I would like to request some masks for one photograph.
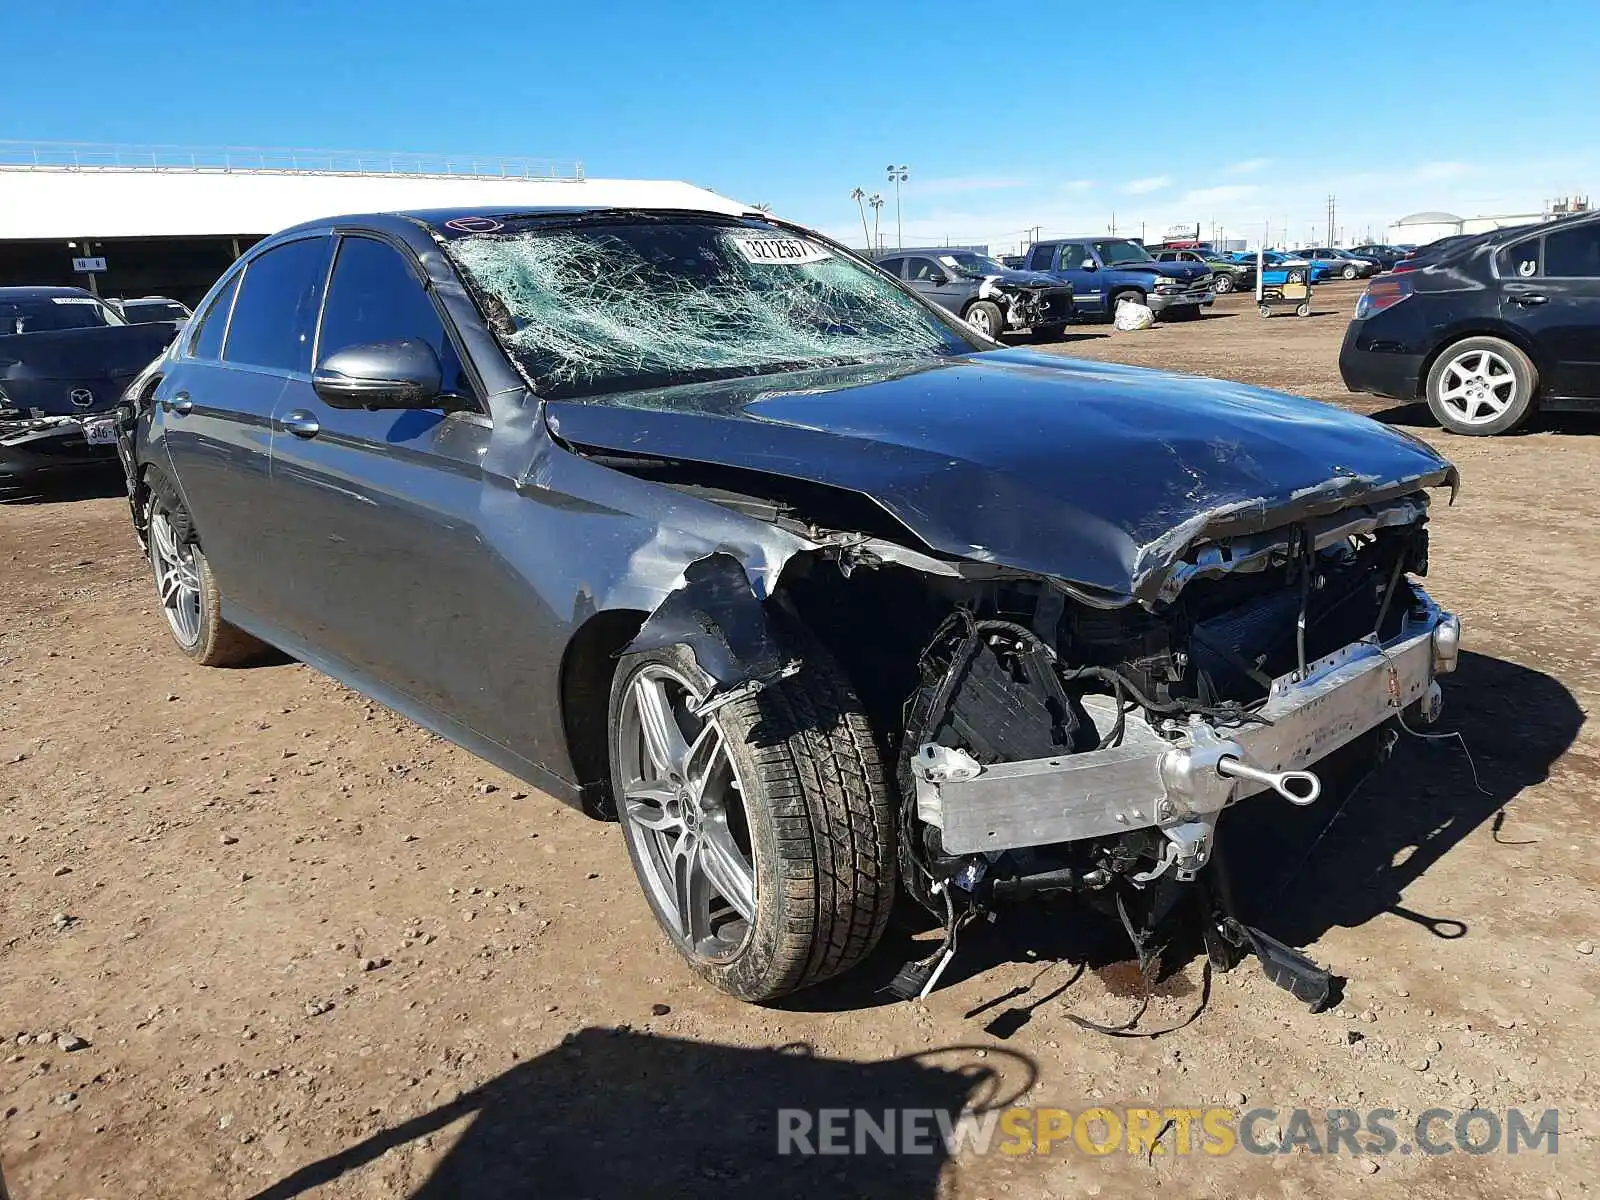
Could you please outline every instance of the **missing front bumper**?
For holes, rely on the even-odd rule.
[[[1227,805],[1270,786],[1259,778],[1238,777],[1304,770],[1421,700],[1436,708],[1435,677],[1455,669],[1461,625],[1417,588],[1417,600],[1397,635],[1383,645],[1372,639],[1354,643],[1308,666],[1305,677],[1280,676],[1258,715],[1266,721],[1223,727],[1194,716],[1186,728],[1162,730],[1130,715],[1123,744],[1109,749],[983,767],[960,752],[927,747],[913,762],[919,819],[940,829],[944,850],[953,854],[992,852],[1112,837],[1145,828],[1161,828],[1180,874],[1189,876],[1208,861],[1217,817]]]

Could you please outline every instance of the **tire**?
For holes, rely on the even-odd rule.
[[[964,318],[969,325],[994,340],[999,340],[1000,335],[1006,328],[1005,317],[998,305],[988,301],[976,301],[965,311]]]
[[[1219,295],[1231,293],[1235,290],[1235,283],[1233,277],[1225,272],[1214,276],[1214,291]]]
[[[1312,309],[1310,302],[1298,304],[1295,311],[1298,318],[1303,318],[1311,317]]]
[[[1146,294],[1140,290],[1135,288],[1119,290],[1108,297],[1106,317],[1107,321],[1114,321],[1117,306],[1121,301],[1126,300],[1140,304],[1146,304],[1147,300]]]
[[[1437,356],[1426,378],[1425,391],[1427,402],[1436,419],[1447,431],[1470,436],[1490,436],[1510,432],[1523,424],[1534,411],[1538,384],[1538,372],[1529,358],[1516,346],[1498,337],[1470,337],[1450,345]]]
[[[630,859],[656,921],[692,970],[723,991],[746,1002],[765,1002],[848,971],[868,955],[884,931],[896,894],[894,801],[862,706],[837,667],[819,646],[809,644],[801,672],[758,693],[726,703],[701,720],[688,711],[687,701],[706,692],[703,675],[683,646],[624,657],[612,681],[608,732],[612,785]],[[705,784],[698,800],[690,784],[664,786],[646,731],[642,694],[658,694],[656,711],[669,713],[687,753],[680,778]],[[702,879],[707,912],[680,924],[677,898],[701,893],[676,889],[669,869],[686,861],[713,878]],[[677,852],[692,831],[695,858],[681,859]],[[728,846],[741,856],[729,875]]]
[[[1358,277],[1359,269],[1353,264],[1347,264],[1342,271],[1342,277],[1347,280],[1353,280]]]
[[[1258,305],[1258,313],[1264,318],[1271,318],[1274,314],[1273,308],[1265,303]]]
[[[157,600],[174,643],[183,654],[202,667],[232,667],[246,665],[264,656],[270,647],[220,617],[221,596],[207,560],[195,537],[192,523],[174,487],[163,476],[153,475],[148,479],[144,518],[150,560],[157,591]]]

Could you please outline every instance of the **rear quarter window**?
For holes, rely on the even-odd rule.
[[[197,322],[196,332],[190,343],[190,353],[193,357],[213,360],[220,357],[228,320],[236,293],[239,276],[236,272],[202,314]]]
[[[1541,245],[1542,239],[1535,238],[1502,248],[1496,255],[1496,271],[1501,278],[1509,279],[1534,277],[1540,274]]]

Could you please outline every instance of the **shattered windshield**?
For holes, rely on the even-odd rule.
[[[479,292],[492,328],[542,396],[571,398],[598,393],[793,370],[967,353],[980,348],[879,273],[834,253],[824,244],[768,225],[640,221],[636,223],[585,223],[464,238],[449,243],[449,252]]]
[[[966,275],[978,277],[1005,273],[1008,269],[991,257],[971,252],[941,254],[938,260],[944,265]]]
[[[1115,240],[1098,240],[1093,243],[1094,248],[1102,261],[1109,266],[1133,263],[1145,263],[1155,261],[1151,255],[1141,246],[1134,242],[1119,239]]]

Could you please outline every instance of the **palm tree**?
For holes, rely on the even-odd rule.
[[[878,232],[881,210],[885,203],[882,195],[874,192],[867,200],[867,204],[874,209],[873,228],[871,247],[873,255],[877,254],[879,247],[879,239]]]
[[[863,205],[866,195],[863,188],[857,186],[850,194],[851,198],[857,202],[862,221],[864,238],[868,238],[865,210]],[[870,254],[873,247],[869,239],[868,248]]]
[[[772,216],[772,207],[770,203],[762,202],[764,203],[757,203],[752,206],[753,210],[760,212],[768,216]]]

